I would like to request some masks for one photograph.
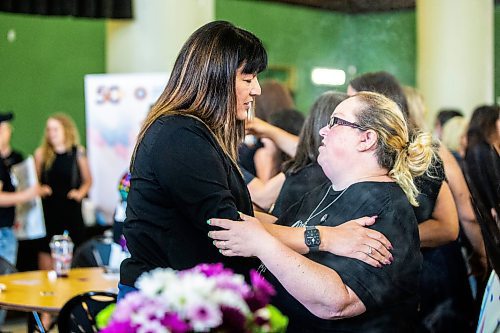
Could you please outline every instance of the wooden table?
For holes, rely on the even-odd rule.
[[[68,277],[49,279],[49,271],[39,271],[23,272],[5,275],[0,276],[0,282],[6,286],[5,290],[0,292],[0,307],[5,309],[29,312],[33,312],[36,322],[40,325],[36,311],[57,314],[66,302],[74,296],[89,291],[108,291],[117,293],[118,276],[105,274],[103,268],[78,268],[70,270]]]

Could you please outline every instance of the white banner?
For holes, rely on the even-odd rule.
[[[94,74],[85,76],[85,95],[87,142],[87,151],[93,183],[90,193],[90,199],[98,212],[102,213],[106,222],[111,223],[113,218],[113,212],[120,200],[118,189],[119,182],[123,174],[128,171],[130,160],[139,130],[146,115],[163,90],[168,80],[168,75],[163,73],[152,73],[150,74]]]

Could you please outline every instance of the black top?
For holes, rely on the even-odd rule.
[[[308,225],[316,225],[337,226],[347,221],[365,216],[378,216],[375,224],[369,228],[382,232],[390,241],[394,248],[391,252],[394,258],[394,262],[381,268],[376,268],[355,259],[337,256],[327,252],[316,252],[305,255],[310,259],[333,269],[338,273],[346,285],[354,291],[366,307],[367,311],[356,317],[338,320],[325,320],[317,318],[289,294],[269,272],[268,278],[278,291],[273,303],[290,319],[288,332],[411,332],[417,308],[417,296],[418,278],[422,260],[419,248],[419,238],[417,224],[412,208],[402,190],[396,183],[372,182],[362,182],[351,185],[334,204],[325,211],[309,221]],[[290,225],[299,220],[305,221],[321,200],[328,189],[328,183],[309,194],[283,214],[277,223]],[[320,211],[342,193],[331,191],[317,211]]]
[[[82,215],[81,203],[67,198],[68,192],[81,186],[82,180],[78,161],[79,147],[73,146],[70,150],[63,153],[56,153],[55,158],[48,170],[43,164],[42,168],[41,183],[50,186],[52,190],[52,194],[42,199],[46,229],[46,236],[42,244],[41,250],[45,252],[50,252],[49,245],[52,236],[62,234],[66,230],[73,241],[78,246],[85,238],[85,228]]]
[[[429,331],[452,332],[468,332],[473,331],[474,317],[473,301],[465,265],[458,240],[455,240],[441,246],[429,248],[422,248],[423,260],[422,270],[420,278],[419,331],[425,332]],[[416,178],[415,183],[420,193],[417,198],[420,207],[414,207],[416,217],[419,224],[431,218],[433,213],[439,192],[445,179],[444,167],[441,158],[436,158],[430,168],[430,172]]]
[[[123,262],[121,268],[121,283],[132,287],[136,280],[142,273],[158,267],[170,267],[177,270],[187,269],[201,263],[221,262],[240,273],[247,273],[254,261],[249,259],[224,257],[218,251],[207,234],[211,228],[206,222],[209,218],[219,217],[239,220],[238,211],[253,216],[252,206],[249,194],[242,177],[237,168],[223,151],[207,127],[200,121],[193,117],[177,115],[159,117],[148,129],[137,150],[131,174],[131,184],[128,196],[124,232],[131,257]]]
[[[254,156],[257,150],[263,147],[263,145],[260,139],[258,139],[254,146],[249,146],[246,144],[241,144],[238,148],[238,161],[239,165],[253,175],[256,175],[256,172],[254,160]]]
[[[315,162],[308,165],[294,173],[287,173],[286,178],[275,204],[272,213],[274,216],[278,217],[290,207],[301,199],[306,193],[323,184],[329,181],[319,164]]]
[[[418,223],[421,223],[431,218],[433,213],[437,198],[442,185],[445,180],[445,175],[443,163],[441,159],[437,156],[433,161],[427,172],[420,176],[415,178],[414,182],[419,192],[417,199],[419,206],[414,208],[415,213]]]
[[[498,226],[498,216],[496,222],[491,213],[491,209],[495,208],[500,217],[500,157],[495,148],[485,142],[481,142],[467,150],[465,161],[465,167],[467,179],[475,204],[476,216],[480,224],[487,254],[494,270],[500,276],[500,229]]]
[[[245,184],[247,185],[256,177],[248,171],[243,167],[240,164],[240,169],[242,173]]]
[[[480,200],[486,207],[490,209],[494,208],[500,217],[500,157],[494,147],[485,142],[480,142],[472,147],[467,149],[465,159],[465,164],[469,182],[469,186],[473,186],[477,191],[478,198],[474,200]]]
[[[11,152],[6,158],[0,157],[0,180],[2,183],[2,192],[14,192],[15,188],[12,182],[10,174],[11,169],[12,165],[19,163],[24,159],[21,154],[15,151],[11,151]],[[15,213],[15,206],[11,206],[9,207],[0,207],[0,227],[11,227],[14,225]]]

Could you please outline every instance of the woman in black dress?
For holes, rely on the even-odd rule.
[[[243,215],[244,223],[220,219],[211,219],[210,224],[227,230],[210,232],[210,236],[216,240],[215,244],[225,256],[257,256],[270,272],[268,277],[278,290],[274,302],[282,312],[289,316],[288,332],[406,332],[413,331],[417,307],[418,280],[422,262],[417,223],[412,207],[417,205],[416,197],[418,192],[412,179],[427,170],[434,156],[430,134],[419,134],[411,138],[403,115],[396,103],[379,94],[362,92],[345,100],[337,106],[328,125],[320,130],[324,143],[319,149],[318,162],[331,183],[309,193],[282,215],[276,224],[262,223],[256,219]],[[350,233],[353,229],[364,228],[364,234]],[[361,261],[371,258],[373,266]],[[386,235],[386,241],[374,229]]]
[[[73,120],[65,114],[54,114],[48,118],[42,144],[35,152],[35,162],[39,179],[41,183],[49,186],[52,190],[52,194],[42,200],[46,227],[46,236],[43,240],[39,255],[39,268],[49,270],[53,267],[50,252],[49,243],[53,235],[62,234],[66,229],[77,247],[84,239],[84,224],[81,209],[81,201],[87,194],[92,183],[92,179],[84,148],[79,143],[79,136]]]

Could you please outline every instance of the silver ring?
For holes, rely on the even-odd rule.
[[[371,255],[373,251],[372,252],[372,247],[368,245],[369,249],[369,250],[368,254]]]

